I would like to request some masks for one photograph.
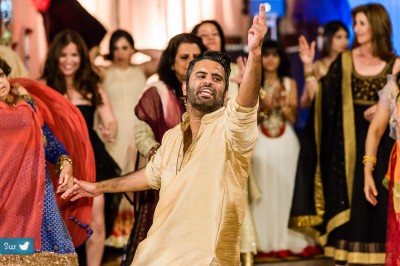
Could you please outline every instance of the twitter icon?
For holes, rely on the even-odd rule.
[[[25,243],[21,245],[22,244],[19,244],[19,248],[23,251],[24,251],[28,250],[30,243],[31,242],[27,241]]]
[[[34,242],[33,238],[0,238],[0,254],[33,254],[34,252]]]

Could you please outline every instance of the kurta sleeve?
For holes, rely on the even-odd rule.
[[[160,172],[161,166],[161,155],[163,152],[163,147],[162,144],[153,157],[152,155],[152,157],[148,163],[145,170],[145,175],[149,186],[153,189],[159,190],[161,187],[161,170]]]
[[[244,153],[248,152],[252,150],[258,138],[257,117],[258,103],[256,106],[248,108],[240,106],[236,101],[236,99],[233,99],[228,102],[227,107],[225,114],[226,126],[225,131],[227,139],[231,146],[234,151],[240,153]]]

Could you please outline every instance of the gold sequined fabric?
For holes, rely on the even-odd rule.
[[[76,253],[59,254],[48,252],[42,252],[38,253],[35,253],[31,255],[0,255],[0,266],[20,266],[33,265],[42,266],[48,265],[71,266],[78,266],[78,258]]]
[[[352,75],[352,81],[353,95],[354,103],[363,105],[367,105],[376,104],[379,99],[378,91],[386,85],[387,81],[387,75],[391,74],[394,61],[395,60],[391,60],[385,67],[381,72],[381,73],[375,76],[365,76],[359,75],[353,68]]]

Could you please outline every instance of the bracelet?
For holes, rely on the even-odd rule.
[[[67,155],[62,155],[58,157],[56,165],[56,172],[58,176],[59,176],[61,172],[64,168],[64,167],[68,165],[72,167],[72,162],[71,158]]]
[[[363,158],[363,163],[365,166],[366,162],[371,162],[374,168],[375,164],[376,166],[377,158],[374,156],[364,155]]]
[[[304,77],[306,78],[310,77],[314,77],[315,79],[315,75],[313,69],[312,71],[308,71],[304,72]]]
[[[308,83],[317,81],[315,76],[309,76],[305,78],[305,82]]]
[[[259,117],[264,120],[267,120],[268,119],[268,115],[264,112],[263,111],[259,112]]]
[[[259,92],[259,95],[260,99],[264,99],[266,95],[266,92],[262,87]]]

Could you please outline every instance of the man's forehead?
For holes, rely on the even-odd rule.
[[[221,74],[225,73],[225,70],[223,66],[219,63],[215,61],[207,59],[206,59],[199,61],[195,64],[193,68],[193,72],[195,73],[199,71],[215,72],[219,72]]]

